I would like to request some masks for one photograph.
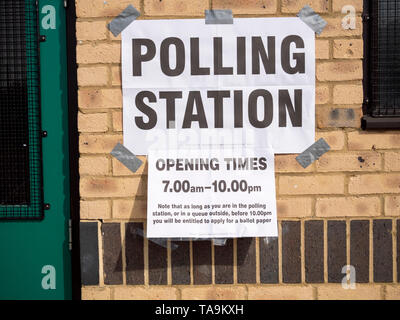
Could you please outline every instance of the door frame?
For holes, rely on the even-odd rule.
[[[78,122],[78,93],[77,72],[76,49],[77,45],[76,32],[76,6],[74,0],[63,0],[66,7],[66,22],[67,58],[68,110],[69,134],[69,155],[70,177],[70,207],[71,231],[72,250],[71,254],[72,272],[72,300],[81,300],[81,281],[80,258],[80,238],[79,234],[80,216],[79,172],[79,145]]]

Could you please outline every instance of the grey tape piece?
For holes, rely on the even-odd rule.
[[[233,24],[233,17],[232,10],[205,10],[205,23],[208,24]]]
[[[262,241],[265,243],[263,244],[269,245],[269,243],[273,241],[279,237],[264,237],[266,238],[262,238]]]
[[[228,239],[224,238],[215,238],[217,239],[213,239],[213,242],[215,246],[225,246]]]
[[[296,157],[297,162],[304,168],[306,168],[315,161],[317,160],[324,154],[330,150],[330,146],[327,143],[323,138],[321,138],[302,153]]]
[[[307,5],[300,10],[300,12],[296,15],[304,22],[315,32],[319,35],[323,30],[327,24],[328,23],[309,6]]]
[[[227,241],[227,239],[225,238],[174,238],[170,240],[173,241],[213,241],[214,245],[217,246],[225,246]]]
[[[147,238],[150,241],[162,247],[167,248],[168,248],[168,240],[163,238]],[[144,238],[146,238],[143,230],[139,229],[140,228],[136,228],[131,231],[131,232]],[[171,250],[174,250],[178,248],[180,246],[171,242]]]
[[[143,162],[132,153],[129,150],[119,143],[114,147],[114,148],[111,153],[111,155],[112,155],[122,163],[130,170],[135,173],[140,167],[143,163]]]
[[[176,242],[183,241],[181,242],[186,241],[197,241],[204,240],[208,240],[210,239],[198,238],[172,238],[169,240],[174,241],[178,241]]]
[[[116,37],[127,27],[135,20],[140,16],[140,12],[135,8],[131,5],[130,5],[123,11],[107,25],[108,28],[113,34]]]

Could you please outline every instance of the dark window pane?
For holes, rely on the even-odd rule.
[[[41,218],[43,214],[41,138],[40,117],[38,35],[38,27],[37,6],[35,0],[0,0],[0,218]]]
[[[368,112],[373,116],[378,117],[387,117],[400,116],[400,1],[396,0],[376,0],[370,1],[371,7],[370,21],[371,25],[370,44],[370,73],[371,99]]]
[[[29,157],[28,146],[29,142],[28,121],[27,71],[26,58],[25,19],[25,6],[23,0],[11,1],[0,0],[0,205],[6,205],[29,204],[30,199],[29,190]]]

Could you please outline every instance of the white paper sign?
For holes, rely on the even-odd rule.
[[[237,18],[232,25],[206,25],[204,19],[154,20],[137,20],[122,32],[123,125],[125,146],[136,154],[148,154],[149,149],[222,144],[266,147],[271,144],[275,153],[300,153],[315,141],[315,33],[298,18]]]
[[[228,149],[214,148],[197,150],[150,150],[148,161],[149,170],[147,220],[147,237],[152,238],[203,238],[248,237],[274,237],[278,236],[277,225],[275,183],[274,172],[274,156],[271,149],[242,148],[238,149]]]

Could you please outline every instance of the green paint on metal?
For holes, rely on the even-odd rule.
[[[39,2],[39,26],[42,18],[47,14],[41,14],[41,8],[46,5],[54,6],[56,14],[56,29],[40,29],[40,34],[46,36],[46,42],[40,43],[41,77],[41,107],[42,129],[48,131],[48,136],[43,139],[43,180],[44,202],[50,204],[50,210],[46,211],[42,221],[0,221],[0,299],[71,299],[72,292],[71,271],[71,255],[69,249],[69,233],[68,229],[70,214],[69,173],[68,124],[67,83],[66,32],[65,10],[63,6],[63,0],[44,0]],[[55,289],[52,289],[51,276],[51,266],[55,269]]]

